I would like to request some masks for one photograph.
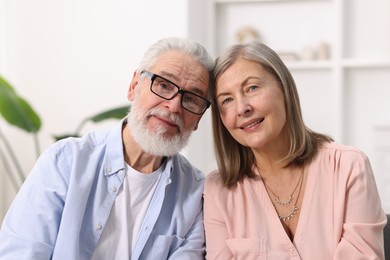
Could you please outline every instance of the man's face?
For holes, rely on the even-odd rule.
[[[201,116],[192,113],[184,109],[181,105],[181,93],[170,100],[166,100],[156,95],[150,91],[151,79],[147,77],[140,81],[140,76],[137,72],[129,88],[128,97],[133,103],[128,119],[130,131],[137,143],[147,152],[158,155],[171,155],[180,151],[187,143],[192,131],[196,130]],[[195,59],[188,55],[177,51],[170,51],[160,55],[156,63],[148,70],[171,81],[184,90],[193,92],[207,98],[209,78],[209,73]]]

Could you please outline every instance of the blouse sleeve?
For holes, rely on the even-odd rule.
[[[348,153],[344,159],[342,154],[338,166],[340,172],[347,172],[346,179],[338,184],[346,186],[341,190],[346,190],[345,201],[336,203],[340,209],[344,206],[344,220],[341,232],[341,238],[336,248],[334,259],[384,259],[383,229],[386,224],[387,220],[386,216],[382,208],[372,169],[368,158],[362,153]]]
[[[204,194],[204,221],[205,225],[206,245],[206,259],[213,260],[226,260],[233,259],[231,252],[226,243],[226,239],[228,239],[227,227],[219,208],[218,198],[221,194],[222,185],[217,173],[215,172],[208,175],[205,183]]]

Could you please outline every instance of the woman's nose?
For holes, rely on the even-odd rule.
[[[252,110],[252,108],[250,104],[249,104],[245,98],[240,100],[239,101],[237,104],[237,110],[238,116],[245,117],[249,115]]]

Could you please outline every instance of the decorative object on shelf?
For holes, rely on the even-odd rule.
[[[328,43],[324,42],[319,42],[318,44],[314,45],[306,45],[302,50],[300,57],[303,60],[326,60],[330,59],[330,46]]]
[[[320,42],[317,47],[317,51],[316,56],[318,60],[326,60],[330,59],[330,45],[326,42]]]
[[[278,54],[282,60],[286,62],[291,61],[296,61],[300,60],[300,56],[297,53],[293,52],[278,52]]]
[[[316,52],[314,48],[311,46],[308,45],[304,47],[301,52],[300,56],[301,60],[314,60],[316,56]]]
[[[257,41],[261,42],[262,40],[260,33],[253,27],[251,26],[245,26],[238,30],[236,34],[236,39],[238,43],[247,43],[253,41]]]

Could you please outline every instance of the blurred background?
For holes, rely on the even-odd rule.
[[[192,38],[204,44],[215,57],[225,47],[230,44],[255,40],[262,41],[278,52],[290,68],[298,86],[305,121],[312,129],[332,135],[337,141],[356,146],[365,152],[370,158],[385,211],[390,214],[390,0],[164,0],[127,1],[123,0],[104,1],[100,0],[66,1],[40,0],[0,0],[0,73],[35,110],[42,120],[42,126],[37,134],[41,152],[54,142],[53,136],[73,132],[85,118],[107,109],[128,104],[126,92],[134,71],[148,46],[163,37],[175,36]],[[189,144],[182,152],[199,168],[207,174],[216,167],[212,142],[210,116],[207,112]],[[37,158],[31,134],[9,125],[0,115],[0,131],[12,146],[26,176]],[[0,160],[0,222],[17,192]],[[83,129],[84,133],[93,129],[110,127],[117,123],[116,119],[97,124],[89,123]]]

